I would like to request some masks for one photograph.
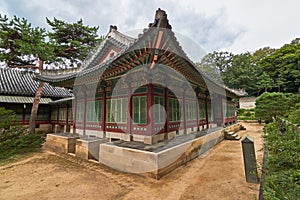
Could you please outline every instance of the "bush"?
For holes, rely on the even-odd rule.
[[[5,108],[1,107],[0,108],[0,129],[5,128],[3,129],[8,129],[10,126],[12,122],[13,121],[14,121],[16,117],[14,111],[10,110],[6,110]]]
[[[288,117],[289,121],[294,124],[300,125],[300,103],[297,103],[291,110],[291,111]]]
[[[34,134],[28,134],[27,128],[26,127],[11,125],[12,122],[15,118],[15,114],[11,111],[7,110],[3,108],[0,108],[0,115],[1,119],[0,128],[0,160],[6,159],[16,154],[24,153],[29,152],[35,151],[38,148],[40,148],[45,139],[46,132],[41,131]]]
[[[31,152],[35,151],[42,146],[43,143],[45,139],[46,132],[38,132],[34,134],[28,134],[27,132],[27,128],[20,126],[14,126],[13,128],[7,129],[2,130],[0,134],[0,160],[6,159],[16,154]]]
[[[300,134],[294,131],[294,127],[290,125],[286,125],[286,128],[284,132],[282,132],[282,127],[276,122],[268,124],[265,128],[265,138],[268,142],[267,148],[269,152],[267,163],[267,171],[266,178],[264,186],[264,196],[266,200],[281,199],[286,199],[293,200],[300,199],[300,170]]]

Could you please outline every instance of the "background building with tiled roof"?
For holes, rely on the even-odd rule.
[[[39,85],[37,81],[33,80],[34,73],[29,71],[19,70],[21,69],[4,68],[0,68],[0,107],[4,107],[11,110],[15,111],[16,115],[16,122],[26,126],[29,122],[32,105],[34,100],[35,94]],[[63,98],[72,97],[73,95],[69,90],[59,87],[54,87],[46,83],[43,88],[43,92],[38,111],[36,124],[38,128],[41,125],[48,125],[46,127],[51,128],[50,123],[51,125],[51,107],[50,103]]]

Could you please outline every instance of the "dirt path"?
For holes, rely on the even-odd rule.
[[[164,177],[159,181],[135,175],[118,172],[99,164],[85,161],[71,156],[63,155],[57,155],[47,152],[37,153],[28,159],[0,167],[0,199],[91,199],[162,199],[166,200],[201,199],[231,199],[254,200],[258,195],[259,184],[245,183],[241,145],[241,141],[223,141],[203,157],[194,160],[186,165],[181,167]],[[255,124],[242,124],[248,129],[245,131],[240,131],[239,135],[244,136],[248,134],[254,138],[256,154],[258,162],[261,163],[262,159],[262,126]]]

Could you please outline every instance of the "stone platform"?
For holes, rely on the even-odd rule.
[[[63,153],[75,153],[76,145],[76,139],[80,138],[79,137],[79,135],[67,133],[56,133],[54,134],[47,134],[46,141],[44,145],[44,148],[52,150],[56,152]]]
[[[240,124],[235,124],[225,128],[218,127],[184,135],[179,135],[168,141],[165,141],[154,144],[147,144],[140,142],[119,140],[117,141],[108,142],[107,138],[101,138],[93,136],[85,136],[67,133],[62,133],[48,134],[45,145],[43,146],[56,152],[67,153],[72,153],[76,156],[86,160],[91,159],[97,160],[103,164],[114,169],[126,172],[140,174],[159,179],[173,170],[208,151],[215,145],[224,139],[224,135],[225,131],[235,131],[239,130]]]
[[[109,141],[105,138],[101,138],[93,136],[83,136],[76,140],[76,147],[75,154],[76,156],[86,160],[90,159],[99,160],[99,146],[100,144],[108,142]]]
[[[197,133],[190,133],[192,134],[178,136],[169,141],[155,144],[156,145],[148,145],[143,143],[122,141],[117,141],[110,143],[106,143],[100,144],[99,161],[101,163],[117,170],[132,173],[142,174],[158,179],[171,172],[171,171],[195,158],[211,149],[215,145],[224,139],[224,134],[225,130],[238,130],[240,125],[238,123],[225,128],[217,128],[205,130]]]

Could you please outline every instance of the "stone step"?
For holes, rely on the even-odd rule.
[[[240,140],[241,138],[237,133],[230,131],[232,132],[225,132],[225,136],[224,134],[226,140]]]

